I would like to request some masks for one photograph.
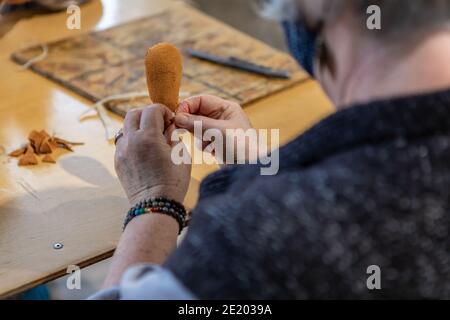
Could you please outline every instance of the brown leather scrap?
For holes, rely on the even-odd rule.
[[[42,162],[49,163],[56,163],[56,159],[52,155],[57,148],[64,149],[73,152],[73,147],[85,144],[81,142],[72,142],[49,134],[44,130],[39,131],[33,130],[28,136],[29,143],[25,146],[11,152],[8,156],[15,157],[19,157],[18,165],[21,166],[38,165],[38,156],[43,155]]]

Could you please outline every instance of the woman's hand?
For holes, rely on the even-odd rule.
[[[252,126],[248,118],[240,105],[234,102],[225,100],[221,98],[209,95],[202,95],[187,99],[180,103],[175,120],[175,124],[180,128],[187,129],[188,131],[193,132],[194,126],[194,121],[201,121],[203,126],[203,130],[212,129],[218,129],[222,130],[229,129],[242,129],[246,130],[252,128]]]
[[[124,135],[117,142],[117,148],[115,158],[115,166],[118,176],[132,206],[139,202],[154,197],[162,196],[183,203],[190,181],[191,166],[183,164],[177,165],[170,159],[173,146],[170,141],[170,136],[175,127],[172,123],[173,115],[169,109],[162,105],[153,105],[146,108],[128,112],[125,119],[123,131]]]
[[[226,129],[242,129],[245,131],[252,128],[250,121],[240,105],[234,102],[225,100],[221,98],[209,95],[202,95],[187,99],[180,103],[175,119],[175,125],[179,128],[185,129],[194,134],[194,122],[201,122],[203,131],[210,129],[219,129],[222,133],[223,137],[227,136]],[[202,150],[205,150],[211,143],[211,141],[203,141]],[[223,147],[224,152],[221,161],[227,153],[225,144]],[[233,156],[236,161],[236,155],[233,155]]]

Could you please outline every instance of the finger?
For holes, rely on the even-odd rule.
[[[196,142],[195,146],[200,150],[205,152],[209,152],[208,149],[209,147],[209,149],[213,147],[214,147],[214,142],[212,141],[196,140]]]
[[[208,95],[201,95],[189,98],[180,103],[177,112],[183,113],[196,114],[211,117],[218,116],[232,103],[216,96]]]
[[[175,130],[177,130],[177,129],[174,123],[171,123],[166,129],[164,133],[165,138],[168,144],[172,146],[179,142],[176,141],[172,141],[172,135]]]
[[[184,114],[175,114],[175,125],[179,128],[185,129],[192,133],[194,133],[195,126],[201,124],[202,134],[205,130],[212,129],[217,129],[222,130],[225,126],[226,122],[222,120],[218,120],[203,116],[197,115],[188,114],[182,113]]]
[[[186,113],[190,114],[191,113],[189,105],[190,104],[186,101],[182,101],[179,105],[176,111],[176,113]]]
[[[124,142],[125,139],[126,141],[126,137],[124,133],[122,136],[118,138],[115,142],[115,148],[117,149],[121,148],[119,147],[122,146]]]
[[[127,146],[130,136],[131,138],[130,132],[129,135],[124,135],[120,138],[118,139],[116,144],[115,145],[115,161],[116,165],[119,161],[117,160],[119,156],[125,155],[124,154],[125,150],[127,150]]]
[[[145,130],[153,130],[159,133],[163,134],[165,130],[170,124],[173,118],[173,113],[166,107],[160,104],[156,104],[148,107],[143,110],[142,115],[140,121],[140,129]]]
[[[142,109],[135,109],[128,112],[127,113],[124,122],[123,133],[126,134],[130,133],[130,132],[139,130],[142,111]]]

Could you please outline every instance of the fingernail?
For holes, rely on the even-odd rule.
[[[180,103],[177,110],[179,112],[188,112],[189,110],[189,105],[184,101]]]
[[[185,115],[181,114],[177,114],[175,118],[175,124],[178,126],[184,127],[184,126],[188,125],[189,121],[188,117]]]

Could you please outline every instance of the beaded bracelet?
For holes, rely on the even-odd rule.
[[[172,217],[178,222],[179,226],[179,232],[180,234],[186,224],[187,214],[185,209],[183,205],[175,201],[167,199],[163,197],[159,197],[146,200],[139,203],[129,210],[126,217],[123,228],[124,231],[130,221],[136,217],[144,214],[153,213],[164,214]]]

